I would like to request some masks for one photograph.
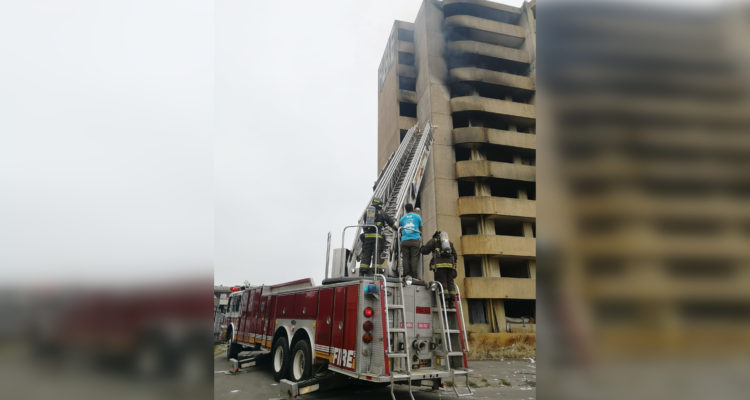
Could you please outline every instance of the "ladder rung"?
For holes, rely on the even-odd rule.
[[[443,311],[443,310],[447,312],[456,312],[456,309],[454,308],[444,309],[432,308],[432,312],[437,312],[442,313]]]
[[[386,308],[391,309],[404,309],[404,306],[402,305],[390,305]]]
[[[403,353],[389,353],[388,356],[390,358],[406,358],[407,356],[407,354]]]
[[[448,329],[447,332],[452,334],[459,333],[460,331],[456,329]],[[444,330],[436,330],[436,332],[444,333]]]
[[[449,352],[448,355],[449,357],[458,356],[462,356],[465,354],[462,352]]]
[[[406,329],[402,328],[389,328],[390,333],[406,333]]]

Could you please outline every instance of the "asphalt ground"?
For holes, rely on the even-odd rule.
[[[534,360],[469,361],[469,368],[473,370],[469,379],[475,394],[469,398],[478,400],[491,399],[530,400],[536,399],[536,365]],[[256,366],[245,368],[234,374],[230,373],[231,366],[224,352],[217,352],[214,361],[214,400],[266,399],[271,400],[280,398],[279,391],[279,384],[273,380],[268,356],[259,357]],[[313,393],[300,397],[304,399],[334,399],[383,400],[390,399],[390,387],[356,382],[333,389]],[[431,391],[426,387],[414,391],[415,400],[456,398],[453,390],[447,387],[437,391]],[[394,390],[397,399],[409,399],[407,386],[397,385]],[[242,353],[243,358],[250,353]],[[464,382],[461,377],[458,384]]]

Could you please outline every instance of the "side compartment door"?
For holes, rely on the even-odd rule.
[[[332,317],[333,302],[334,292],[334,288],[325,288],[320,290],[319,295],[315,334],[314,358],[322,358],[330,360],[330,354],[331,338],[333,322]]]
[[[335,288],[331,351],[332,355],[331,365],[354,371],[356,366],[356,353],[358,318],[358,285],[351,285],[346,287],[339,287]]]

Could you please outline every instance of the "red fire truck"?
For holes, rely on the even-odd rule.
[[[468,366],[466,356],[468,349],[459,294],[455,307],[446,307],[444,289],[439,282],[428,282],[401,276],[397,243],[401,232],[385,231],[385,249],[375,249],[375,255],[382,251],[387,259],[387,273],[364,277],[353,276],[362,247],[362,232],[364,227],[375,226],[366,218],[372,197],[358,224],[344,228],[341,247],[333,251],[332,271],[329,279],[329,261],[326,262],[326,278],[320,286],[314,286],[310,278],[277,285],[248,287],[231,294],[225,334],[228,344],[227,357],[236,361],[241,350],[250,349],[270,352],[273,374],[276,380],[290,379],[294,390],[315,387],[311,384],[323,371],[371,382],[390,383],[392,398],[394,382],[408,384],[410,397],[413,384],[429,383],[433,388],[439,387],[443,379],[452,379],[455,394],[460,396],[456,377],[465,376],[465,396],[472,393],[468,383]],[[398,149],[389,159],[379,176],[372,195],[384,201],[383,211],[397,221],[405,203],[415,204],[432,143],[431,128],[428,123],[424,130],[410,129]],[[348,228],[356,228],[355,241],[350,249],[343,248],[345,233]]]
[[[230,303],[236,301],[237,305],[227,324],[228,358],[237,359],[239,352],[248,349],[270,352],[274,379],[288,378],[293,382],[306,381],[325,370],[372,382],[407,383],[427,381],[437,388],[443,378],[456,382],[457,376],[466,376],[468,391],[468,365],[465,353],[468,349],[459,297],[455,308],[445,308],[442,286],[436,282],[412,281],[378,275],[374,277],[344,277],[327,279],[321,286],[314,286],[309,278],[279,285],[251,287],[233,295]]]

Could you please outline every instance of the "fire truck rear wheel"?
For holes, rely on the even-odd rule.
[[[282,336],[278,338],[274,344],[272,351],[272,368],[275,381],[279,381],[286,377],[289,366],[289,348],[287,338]]]
[[[236,360],[241,350],[241,345],[230,341],[227,346],[227,358],[228,360],[234,358]]]
[[[310,378],[312,370],[312,361],[310,345],[306,340],[302,339],[297,341],[291,353],[291,368],[290,377],[292,381],[297,382]]]

